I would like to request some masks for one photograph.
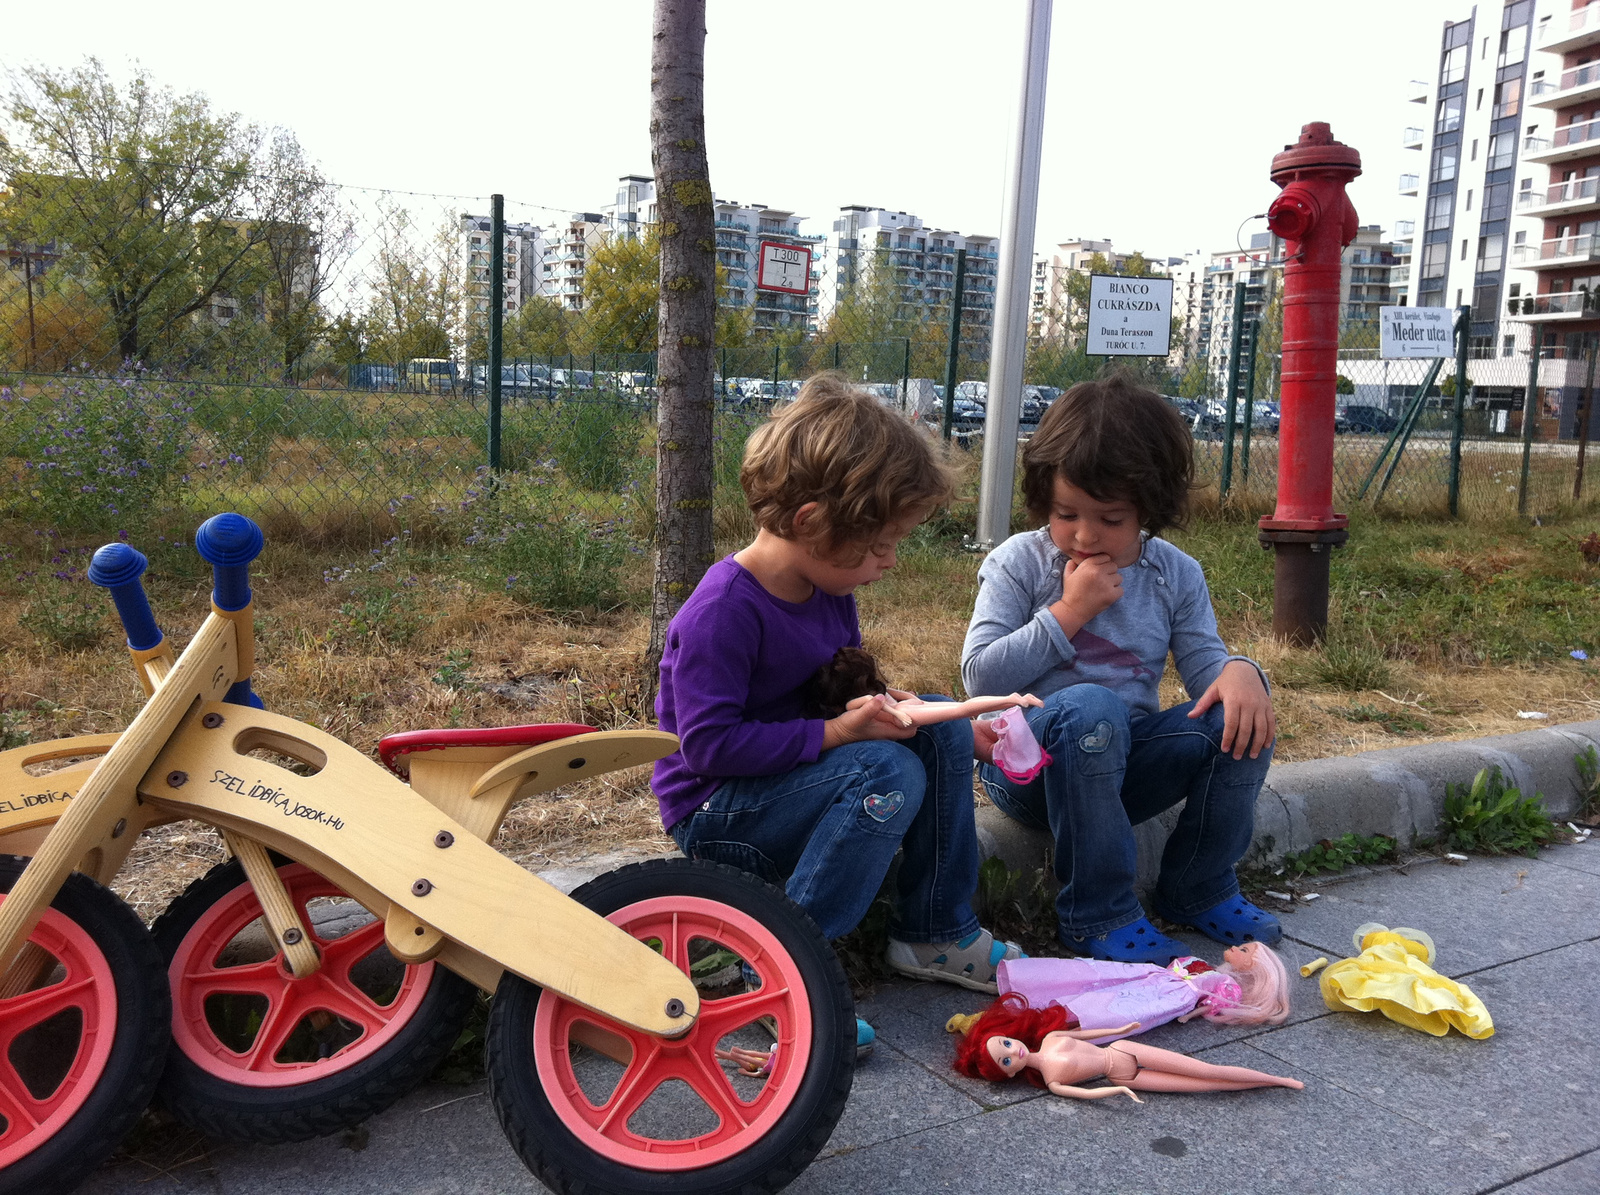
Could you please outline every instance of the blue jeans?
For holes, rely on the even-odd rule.
[[[1192,701],[1131,722],[1126,704],[1108,688],[1082,683],[1049,695],[1042,708],[1027,711],[1029,726],[1053,762],[1028,785],[1016,785],[990,764],[979,773],[990,799],[1012,819],[1050,832],[1054,840],[1054,871],[1062,886],[1057,898],[1058,930],[1063,939],[1096,936],[1128,925],[1144,915],[1134,891],[1136,848],[1132,827],[1183,801],[1184,807],[1164,849],[1156,891],[1157,904],[1166,915],[1181,919],[1199,914],[1239,892],[1233,865],[1247,852],[1252,838],[1254,806],[1271,760],[1271,749],[1237,760],[1219,749],[1225,717],[1220,701],[1195,720],[1187,717]]]
[[[942,943],[962,939],[979,927],[970,902],[977,886],[978,856],[972,792],[973,744],[970,721],[961,719],[920,729],[912,739],[867,741],[838,747],[785,774],[728,780],[703,807],[680,821],[670,831],[684,854],[730,864],[786,886],[787,894],[803,907],[830,940],[853,930],[869,908],[897,851],[904,845],[890,934],[901,941]]]

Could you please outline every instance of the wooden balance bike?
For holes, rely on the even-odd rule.
[[[777,1190],[800,1172],[827,1140],[849,1094],[854,1058],[853,1006],[842,969],[815,925],[779,890],[735,869],[685,860],[655,861],[609,872],[566,897],[489,845],[514,801],[589,776],[654,760],[676,748],[675,738],[657,731],[600,732],[573,724],[398,733],[379,744],[384,769],[325,732],[264,710],[250,688],[255,656],[248,566],[263,546],[260,531],[241,515],[216,515],[197,532],[196,546],[216,571],[211,613],[175,660],[141,588],[145,558],[124,543],[97,551],[90,577],[112,593],[148,700],[121,735],[78,736],[0,754],[0,1195],[67,1192],[110,1153],[156,1091],[174,1113],[205,1130],[247,1140],[294,1140],[341,1128],[388,1105],[425,1076],[453,1043],[477,987],[494,994],[485,1045],[490,1094],[505,1132],[530,1169],[553,1190],[666,1193]],[[188,888],[149,930],[107,887],[143,829],[183,818],[220,829],[234,857]],[[765,1067],[727,1068],[731,1050],[766,1056]]]

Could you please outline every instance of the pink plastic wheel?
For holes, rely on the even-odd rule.
[[[750,1148],[776,1126],[798,1093],[811,1052],[813,1025],[801,966],[769,929],[733,906],[701,897],[665,896],[626,905],[607,917],[636,938],[654,943],[679,968],[689,974],[691,941],[712,942],[736,955],[759,976],[760,988],[719,999],[703,999],[699,1019],[686,1037],[671,1041],[640,1033],[547,992],[539,1001],[534,1023],[533,1048],[538,1081],[555,1114],[582,1145],[605,1158],[639,1170],[673,1172],[712,1166]],[[675,1081],[685,1084],[717,1118],[715,1129],[682,1140],[644,1136],[629,1126],[634,1115],[663,1084]],[[777,1046],[770,1072],[751,1099],[742,1098],[714,1051],[722,1038],[759,1021],[771,1032]],[[614,1043],[626,1043],[624,1071],[608,1096],[596,1103],[586,1094],[575,1071],[569,1042],[582,1040],[586,1027],[597,1029]]]
[[[24,952],[23,959],[38,962],[37,978],[29,991],[0,1001],[0,1164],[2,1172],[53,1138],[86,1102],[104,1075],[117,1030],[117,994],[111,968],[103,952],[86,930],[56,908],[48,908],[28,941],[55,961],[54,965],[34,952]]]
[[[376,919],[340,936],[324,939],[313,924],[307,905],[317,897],[345,898],[340,888],[300,864],[280,867],[278,872],[322,959],[321,969],[303,980],[292,977],[281,950],[266,959],[231,965],[226,952],[263,911],[250,883],[239,884],[200,915],[177,948],[167,969],[172,991],[172,1038],[185,1057],[212,1076],[240,1086],[267,1088],[306,1084],[344,1070],[376,1053],[406,1025],[426,996],[434,963],[405,967],[396,992],[377,997],[353,977],[352,970],[384,947],[384,922]],[[233,996],[235,1005],[249,1010],[245,1026],[219,1026],[215,999]],[[320,1038],[322,1056],[307,1057],[307,1043],[315,1050]]]

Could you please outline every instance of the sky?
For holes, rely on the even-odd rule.
[[[216,108],[289,130],[335,182],[468,197],[505,193],[508,218],[544,222],[611,202],[619,175],[648,173],[650,0],[480,2],[470,7],[356,0],[221,6],[177,0],[76,0],[70,7],[12,4],[0,24],[0,73],[35,64],[61,69],[96,55],[119,77],[139,62],[160,84],[207,94]],[[1077,238],[1110,239],[1118,250],[1166,256],[1245,245],[1274,193],[1269,161],[1313,119],[1362,152],[1364,173],[1348,191],[1363,222],[1391,226],[1408,215],[1397,192],[1398,175],[1421,172],[1421,152],[1402,148],[1402,129],[1425,124],[1423,106],[1406,102],[1407,81],[1435,76],[1441,23],[1470,13],[1469,0],[1344,0],[1332,5],[1236,0],[1061,1],[1054,4],[1036,249]],[[839,206],[856,203],[909,211],[940,227],[997,235],[1021,83],[1023,0],[707,0],[706,119],[711,181],[718,198],[790,209],[811,218],[803,230],[825,234]]]

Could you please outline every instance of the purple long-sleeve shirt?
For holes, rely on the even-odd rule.
[[[669,626],[662,656],[656,714],[660,728],[680,736],[680,750],[655,763],[652,784],[667,829],[708,800],[720,784],[733,777],[779,775],[818,758],[822,747],[824,720],[805,717],[801,688],[842,646],[861,646],[854,596],[831,596],[817,589],[805,603],[793,603],[773,596],[731,556],[711,566]]]

